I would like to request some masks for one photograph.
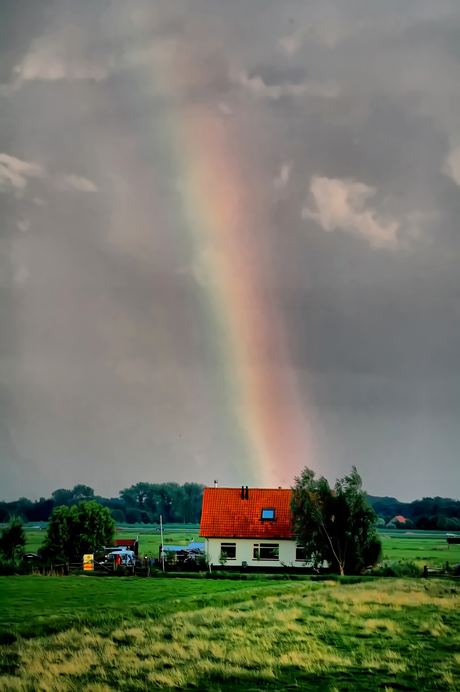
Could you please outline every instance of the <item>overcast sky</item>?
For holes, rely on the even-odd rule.
[[[304,464],[334,480],[356,464],[369,493],[409,500],[432,494],[460,498],[460,12],[459,0],[110,0],[23,0],[0,3],[0,500],[47,495],[56,488],[85,483],[108,496],[137,481],[218,482],[222,485],[290,485]]]

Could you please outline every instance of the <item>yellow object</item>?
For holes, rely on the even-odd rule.
[[[94,569],[94,555],[92,554],[85,554],[83,557],[83,567],[84,571],[93,571]]]

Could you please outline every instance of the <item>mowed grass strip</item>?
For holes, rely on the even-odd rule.
[[[239,600],[234,593],[234,602],[211,604],[199,609],[182,608],[177,612],[154,619],[121,622],[115,627],[73,628],[51,636],[19,641],[0,647],[0,690],[23,692],[38,690],[109,692],[117,690],[139,690],[191,688],[203,690],[327,690],[331,691],[456,690],[460,688],[460,596],[455,587],[439,581],[407,580],[379,580],[374,582],[351,585],[299,583],[260,589],[254,598]]]
[[[47,577],[38,576],[20,576],[0,577],[0,632],[17,628],[20,632],[22,626],[30,627],[36,624],[53,624],[57,627],[65,627],[67,622],[76,618],[103,619],[125,612],[129,614],[135,608],[137,612],[146,611],[153,608],[152,612],[173,610],[185,599],[207,599],[222,593],[229,593],[252,589],[262,588],[271,582],[259,581],[255,582],[224,580],[192,579],[170,579],[154,578],[146,579],[115,577],[72,576],[68,577]]]

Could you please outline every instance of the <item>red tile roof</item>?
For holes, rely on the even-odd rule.
[[[235,538],[258,538],[262,539],[275,538],[293,538],[290,504],[292,494],[290,489],[266,489],[248,488],[248,499],[242,499],[242,493],[241,488],[204,488],[200,533],[200,537]],[[262,509],[275,508],[275,520],[261,520]]]

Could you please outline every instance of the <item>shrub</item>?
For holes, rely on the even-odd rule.
[[[201,570],[208,570],[209,568],[209,562],[206,553],[205,553],[198,555],[196,558],[196,563],[200,571]]]
[[[22,557],[26,541],[22,521],[16,517],[12,516],[9,521],[9,525],[2,530],[0,536],[0,554],[4,559],[9,560],[15,563],[17,557]]]
[[[422,571],[418,565],[412,561],[402,561],[393,563],[383,568],[383,576],[394,577],[416,577],[420,576]]]

